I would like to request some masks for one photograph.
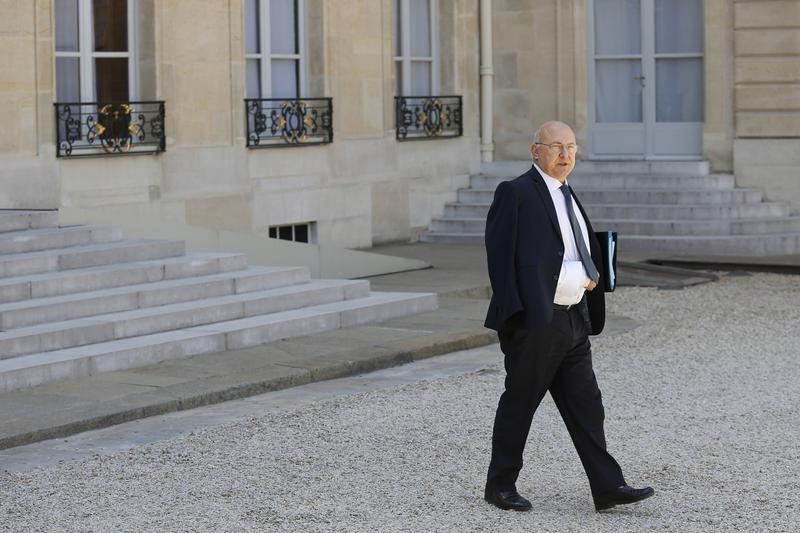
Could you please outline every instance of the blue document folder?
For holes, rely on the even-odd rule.
[[[617,235],[617,231],[599,231],[601,232],[594,232],[600,244],[602,256],[602,265],[598,265],[601,276],[602,285],[605,292],[614,292],[616,285]]]

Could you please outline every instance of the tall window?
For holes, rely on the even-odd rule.
[[[124,102],[136,99],[137,87],[135,53],[135,34],[134,17],[136,0],[55,0],[55,38],[56,102]]]
[[[438,0],[393,0],[394,28],[394,44],[396,83],[396,96],[424,96],[437,94],[439,90],[438,69]]]
[[[305,0],[246,0],[245,7],[246,98],[296,98],[304,95],[306,86],[305,65]]]

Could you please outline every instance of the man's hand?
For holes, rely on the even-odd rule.
[[[597,285],[594,281],[590,280],[589,281],[585,288],[587,291],[592,291]]]

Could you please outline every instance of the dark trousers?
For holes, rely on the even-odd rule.
[[[588,313],[583,303],[568,310],[555,310],[550,326],[532,330],[520,329],[500,332],[499,336],[506,369],[505,390],[500,398],[495,418],[492,441],[492,454],[487,479],[487,488],[502,490],[516,489],[515,484],[523,463],[523,451],[528,436],[533,415],[548,389],[567,428],[588,477],[592,494],[598,496],[626,483],[615,459],[607,452],[603,428],[604,412],[601,395],[592,366],[589,332]]]

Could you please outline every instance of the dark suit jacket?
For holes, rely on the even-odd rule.
[[[533,329],[549,325],[552,319],[554,297],[564,253],[564,246],[553,201],[543,178],[532,165],[529,171],[513,180],[500,183],[495,192],[486,223],[485,242],[487,252],[488,270],[493,293],[484,326],[498,331],[519,328]],[[600,334],[604,326],[605,318],[604,282],[602,278],[594,290],[586,292],[592,335]],[[600,247],[585,211],[576,197],[576,202],[586,223],[590,242],[590,251],[596,265],[601,265]]]

